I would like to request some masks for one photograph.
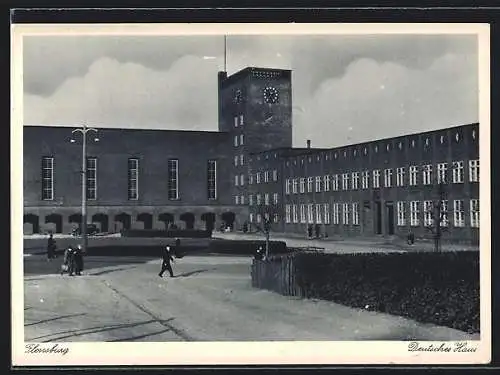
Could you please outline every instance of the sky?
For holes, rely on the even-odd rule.
[[[309,138],[313,147],[331,147],[478,122],[478,44],[476,35],[325,35],[309,36],[231,35],[227,37],[227,72],[231,74],[247,66],[292,69],[293,109],[293,146],[302,147]],[[217,131],[217,72],[223,69],[224,36],[25,36],[23,42],[24,125],[72,126],[86,123],[93,127],[193,130]]]

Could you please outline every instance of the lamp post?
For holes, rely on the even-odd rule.
[[[87,190],[86,184],[87,172],[86,139],[87,133],[90,131],[97,133],[97,129],[88,127],[84,124],[81,128],[74,129],[72,132],[73,136],[76,133],[82,133],[82,172],[81,170],[82,178],[82,198],[81,229],[82,245],[82,249],[84,253],[87,251],[87,214],[86,210],[87,202],[86,190]],[[93,141],[97,142],[100,140],[96,137]],[[75,139],[71,139],[71,143],[76,143]]]

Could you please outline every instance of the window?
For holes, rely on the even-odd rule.
[[[315,179],[315,188],[316,192],[321,192],[321,176],[316,176]]]
[[[296,178],[294,178],[292,182],[292,190],[293,194],[297,194],[298,192],[298,179]]]
[[[291,185],[290,179],[287,178],[285,181],[285,194],[290,194],[290,183]]]
[[[136,158],[129,158],[128,161],[128,200],[138,200],[138,176],[139,160]]]
[[[261,180],[261,176],[260,172],[257,172],[256,175],[256,183],[259,184],[260,184]]]
[[[463,200],[454,200],[454,226],[457,227],[465,227],[464,202]]]
[[[406,225],[405,208],[405,202],[403,201],[398,201],[397,204],[397,225],[400,226],[404,226]]]
[[[479,226],[480,215],[479,214],[480,207],[479,206],[479,200],[477,199],[471,199],[470,202],[470,226],[476,228],[480,227]]]
[[[358,189],[359,181],[359,172],[353,172],[352,175],[352,188],[353,190],[357,190]]]
[[[373,188],[380,188],[380,171],[378,170],[374,170],[373,173]]]
[[[300,222],[302,223],[306,223],[306,215],[305,204],[301,204],[300,207]]]
[[[356,203],[352,203],[352,224],[355,225],[359,225],[359,203],[355,202]]]
[[[274,223],[278,223],[279,219],[279,217],[277,213],[274,213],[273,216],[273,221]]]
[[[307,180],[307,190],[308,192],[312,192],[313,190],[313,177],[308,177]]]
[[[413,226],[419,226],[419,201],[411,201],[410,204],[410,225]]]
[[[261,205],[261,194],[257,194],[256,197],[256,203],[257,205]]]
[[[212,200],[217,199],[217,186],[216,182],[217,166],[216,160],[209,160],[208,162],[207,169],[207,173],[208,199]]]
[[[253,204],[253,195],[250,194],[248,198],[249,200],[249,205],[252,206]]]
[[[240,177],[240,186],[243,186],[245,182],[244,176],[245,178],[244,174],[241,174]]]
[[[333,175],[332,178],[332,190],[334,191],[338,191],[339,187],[339,180],[338,175]]]
[[[304,193],[305,191],[305,178],[300,178],[300,193]]]
[[[273,204],[276,204],[274,205],[278,204],[278,193],[273,193]]]
[[[438,184],[440,183],[444,184],[447,183],[447,163],[439,163],[438,166],[438,171],[437,180]]]
[[[362,189],[368,189],[369,187],[369,171],[363,171],[362,174]]]
[[[97,182],[97,158],[91,157],[87,159],[87,171],[86,175],[87,191],[87,200],[96,200]]]
[[[240,165],[243,165],[244,163],[244,156],[242,153],[240,156]]]
[[[235,186],[238,186],[239,182],[239,177],[240,176],[236,175],[235,174],[234,179]]]
[[[42,200],[54,200],[54,157],[43,157],[42,160]]]
[[[418,167],[416,166],[410,166],[409,171],[409,185],[412,186],[416,186],[418,182]]]
[[[347,203],[343,203],[343,219],[342,223],[345,225],[348,225],[349,223],[349,204]]]
[[[238,205],[239,203],[239,196],[235,196],[234,199],[235,197],[235,204]]]
[[[293,223],[298,223],[298,211],[296,203],[295,205],[294,203],[292,207],[293,219]]]
[[[253,178],[254,180],[253,175],[253,174],[249,174],[249,184],[253,184]]]
[[[264,204],[267,206],[268,206],[270,202],[269,201],[269,193],[265,193],[264,198],[264,202],[265,200]]]
[[[240,146],[244,144],[244,135],[242,134],[240,134],[240,140],[239,144],[240,142]]]
[[[277,170],[273,170],[273,181],[277,181],[278,179],[278,175]]]
[[[432,182],[432,165],[424,165],[423,168],[423,184],[426,185],[430,185]]]
[[[169,200],[174,200],[179,199],[178,184],[178,160],[176,159],[169,159],[168,162],[168,196]]]
[[[234,137],[234,147],[237,147],[238,145],[238,137],[236,134]]]
[[[428,227],[433,225],[433,202],[428,200],[423,202],[424,204],[424,226]]]
[[[265,171],[264,174],[264,182],[267,183],[269,182],[269,171]]]
[[[237,166],[238,164],[238,157],[236,154],[234,157],[234,166]]]
[[[314,222],[313,209],[313,204],[308,204],[307,207],[307,209],[308,223],[312,224]]]
[[[324,177],[323,175],[323,181],[324,191],[326,192],[330,191],[330,177],[329,175],[325,175]]]
[[[239,117],[239,123],[242,127],[244,124],[244,117],[245,116],[241,115]]]
[[[330,220],[329,205],[328,203],[324,203],[323,205],[324,221],[325,224],[330,224]]]
[[[348,173],[344,173],[343,175],[342,173],[342,190],[348,190],[349,188],[349,175]]]
[[[472,182],[479,182],[479,160],[470,160],[469,163],[469,181]]]
[[[286,223],[290,223],[291,221],[291,206],[287,204],[286,206],[285,204],[285,219]]]
[[[452,177],[452,182],[455,183],[463,183],[464,181],[464,165],[463,161],[456,161],[452,163],[453,168]]]
[[[234,117],[234,127],[238,127],[238,117]]]
[[[316,220],[316,224],[320,224],[322,223],[321,210],[321,204],[316,204],[315,206]]]
[[[449,226],[448,225],[448,210],[447,205],[448,207],[448,202],[447,200],[443,200],[441,201],[440,216],[440,226],[445,227]]]
[[[333,224],[339,224],[339,208],[340,204],[338,203],[334,203],[333,206]]]
[[[397,186],[404,186],[404,177],[405,171],[403,167],[399,167],[398,169],[397,167]]]
[[[253,223],[254,219],[254,215],[253,213],[249,213],[249,219],[250,223]]]
[[[261,222],[261,214],[258,213],[256,216],[256,220],[258,224],[259,223]]]
[[[384,172],[384,186],[387,187],[391,187],[392,185],[392,169],[385,169]]]

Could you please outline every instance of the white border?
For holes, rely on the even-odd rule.
[[[12,279],[12,355],[13,365],[46,365],[53,366],[76,365],[215,365],[252,364],[455,364],[488,363],[491,357],[491,232],[489,223],[491,219],[490,192],[490,98],[489,25],[485,24],[307,24],[138,24],[18,25],[11,26],[11,101],[12,105],[11,140],[11,183],[12,255],[11,259]],[[480,187],[480,231],[481,249],[480,254],[481,336],[476,353],[412,353],[407,350],[408,342],[399,342],[259,342],[127,343],[69,343],[64,345],[71,349],[67,356],[24,355],[23,298],[23,236],[22,232],[23,200],[23,146],[22,142],[23,116],[23,36],[28,35],[179,35],[292,34],[296,35],[315,34],[474,34],[479,38],[479,82],[481,182]]]

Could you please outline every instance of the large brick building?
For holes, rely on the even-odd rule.
[[[219,128],[217,132],[153,130],[99,129],[99,143],[89,142],[87,173],[88,221],[99,225],[102,231],[111,232],[124,228],[164,228],[172,223],[189,228],[213,227],[224,223],[239,230],[245,221],[258,226],[268,215],[274,230],[303,233],[313,224],[322,235],[339,236],[405,235],[410,229],[418,236],[429,235],[430,207],[439,200],[448,214],[443,216],[442,225],[448,228],[446,236],[459,239],[477,241],[479,221],[478,187],[479,169],[478,124],[473,124],[330,149],[292,148],[292,88],[290,70],[246,68],[228,77],[225,72],[219,72]],[[80,223],[81,185],[81,147],[71,141],[71,127],[24,126],[24,186],[25,232],[67,232]]]

